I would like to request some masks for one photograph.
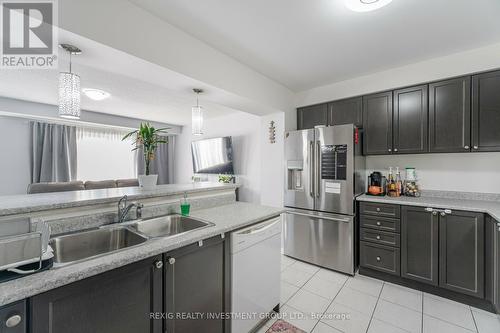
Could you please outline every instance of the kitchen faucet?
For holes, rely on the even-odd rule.
[[[129,196],[125,195],[119,200],[118,205],[118,219],[117,223],[119,223],[123,222],[130,211],[133,207],[136,207],[136,219],[140,219],[142,216],[142,208],[144,207],[142,203],[135,203],[127,204],[128,200],[128,197]]]

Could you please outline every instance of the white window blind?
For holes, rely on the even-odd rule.
[[[130,150],[133,149],[132,140],[121,141],[121,139],[127,132],[114,129],[77,128],[77,179],[84,181],[90,180],[92,181],[137,178],[137,163],[136,154]]]

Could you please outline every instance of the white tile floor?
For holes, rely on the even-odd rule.
[[[352,277],[311,265],[282,255],[281,312],[283,319],[309,333],[359,333],[403,333],[407,332],[424,333],[487,333],[500,332],[500,316],[440,297],[359,275]],[[271,320],[258,333],[264,333],[275,322]]]

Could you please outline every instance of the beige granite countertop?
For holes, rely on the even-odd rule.
[[[92,205],[118,202],[120,198],[126,195],[133,200],[183,194],[184,192],[191,193],[203,192],[213,190],[235,189],[240,186],[237,184],[227,184],[212,182],[198,182],[200,183],[158,185],[154,190],[145,190],[139,187],[132,187],[75,191],[35,194],[0,196],[0,216],[29,213],[55,209],[78,207]]]

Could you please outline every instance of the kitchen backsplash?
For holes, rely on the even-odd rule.
[[[390,166],[395,167],[400,167],[403,179],[405,175],[404,171],[405,167],[415,167],[421,190],[453,191],[490,193],[500,193],[500,153],[488,153],[472,153],[403,155],[367,156],[366,161],[367,175],[374,171],[381,171],[386,175]]]

